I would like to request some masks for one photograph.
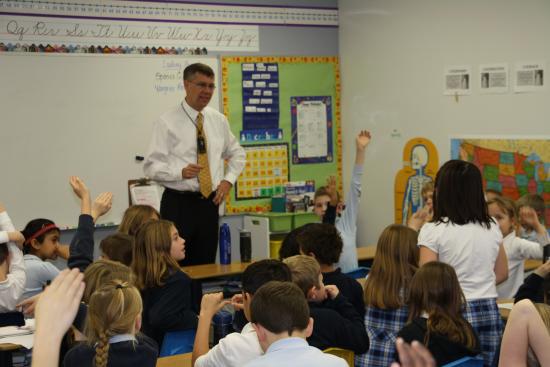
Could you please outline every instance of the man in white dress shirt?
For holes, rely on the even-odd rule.
[[[146,176],[158,182],[165,187],[161,203],[161,217],[174,222],[179,233],[186,241],[186,257],[182,265],[214,263],[216,255],[218,234],[219,206],[224,200],[244,167],[246,154],[231,131],[226,117],[214,109],[207,106],[211,99],[215,89],[213,69],[199,62],[186,67],[184,71],[184,85],[186,96],[181,104],[160,116],[154,125],[153,134],[144,166],[144,172]],[[227,160],[227,170],[224,174],[224,160]]]

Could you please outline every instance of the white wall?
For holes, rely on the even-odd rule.
[[[511,71],[515,62],[522,61],[545,60],[550,67],[550,0],[494,0],[480,1],[414,0],[340,0],[339,4],[340,20],[339,44],[341,61],[344,187],[348,187],[354,152],[353,136],[360,129],[369,129],[374,136],[367,155],[359,222],[358,245],[375,244],[382,229],[393,221],[393,185],[396,173],[402,166],[402,148],[410,138],[421,136],[432,140],[439,150],[440,164],[449,158],[449,137],[453,135],[549,135],[550,100],[548,89],[542,93],[530,94],[480,95],[478,83],[474,82],[471,96],[462,96],[457,103],[453,97],[443,96],[443,68],[447,65],[471,65],[475,82],[478,65],[485,63],[508,62]],[[391,137],[394,128],[401,137]]]

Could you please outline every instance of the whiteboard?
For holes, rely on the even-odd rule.
[[[163,112],[176,106],[185,96],[182,84],[183,69],[190,63],[202,62],[212,67],[216,74],[216,86],[220,85],[218,60],[214,57],[159,55],[34,54],[17,53],[1,53],[0,58],[0,165],[2,172],[0,176],[0,199],[6,206],[17,228],[21,228],[31,219],[41,217],[52,219],[60,226],[76,226],[81,208],[67,181],[70,175],[78,175],[86,182],[94,199],[100,192],[111,191],[114,195],[113,208],[99,223],[118,223],[128,205],[127,180],[143,177],[142,163],[135,160],[136,155],[145,156],[152,131],[152,124]],[[219,95],[215,93],[209,106],[219,110]]]

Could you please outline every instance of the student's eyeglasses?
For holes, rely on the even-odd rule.
[[[191,83],[198,87],[202,90],[215,90],[216,86],[214,83],[210,84],[203,82],[189,82]]]

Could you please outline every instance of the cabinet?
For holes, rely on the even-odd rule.
[[[278,247],[280,247],[280,243],[290,231],[303,225],[308,223],[319,222],[318,217],[313,213],[259,213],[245,215],[243,219],[243,228],[251,232],[252,252],[252,259],[258,260],[268,258],[278,258]]]

